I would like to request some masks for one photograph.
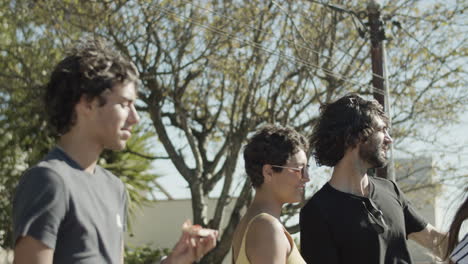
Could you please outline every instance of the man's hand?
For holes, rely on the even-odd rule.
[[[447,247],[447,243],[446,234],[440,232],[434,227],[430,224],[428,224],[425,229],[419,232],[408,234],[408,238],[413,240],[422,246],[428,249],[437,257],[441,259],[445,255]]]
[[[182,230],[182,234],[178,242],[177,242],[169,256],[161,264],[190,264],[201,259],[204,255],[216,246],[216,240],[218,235],[218,231],[210,229],[206,229],[196,225],[191,225],[190,221],[186,221],[183,226]]]

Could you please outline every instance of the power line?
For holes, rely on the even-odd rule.
[[[308,1],[314,3],[319,4],[328,8],[333,9],[333,10],[347,13],[354,14],[354,11],[348,10],[341,6],[328,3],[326,3],[319,1],[314,0],[310,0]]]
[[[436,59],[440,62],[442,66],[444,66],[452,72],[455,72],[455,70],[453,69],[444,62],[438,55],[433,52],[426,46],[420,41],[412,34],[407,30],[404,27],[400,26],[399,28],[403,30],[404,34],[405,33],[411,38],[415,41],[423,48],[427,51]]]
[[[394,16],[398,16],[412,19],[420,21],[422,21],[430,23],[446,23],[447,21],[448,20],[440,19],[430,19],[422,17],[418,17],[410,15],[398,13],[395,13],[391,15]],[[468,24],[464,23],[458,23],[452,22],[449,24],[459,26],[468,26]]]
[[[326,73],[347,83],[349,83],[365,88],[372,88],[370,84],[364,85],[352,80],[347,78],[340,74],[335,73],[320,66],[306,62],[305,60],[288,55],[276,52],[250,40],[245,40],[241,39],[218,28],[209,26],[188,17],[179,14],[160,5],[156,8],[165,13],[174,15],[183,21],[195,24],[208,30],[215,33],[226,36],[228,38],[259,49],[264,51],[270,54],[278,56],[280,58],[287,60],[291,62],[299,63],[306,67],[310,69],[319,69]]]
[[[182,2],[207,11],[215,15],[228,19],[237,23],[248,27],[257,31],[265,33],[281,41],[284,41],[288,43],[299,47],[316,54],[320,57],[323,57],[331,59],[333,58],[323,54],[316,50],[312,49],[305,45],[295,43],[291,40],[285,39],[280,38],[282,37],[277,36],[272,32],[267,31],[250,25],[236,19],[219,13],[213,10],[196,4],[190,1],[182,1]],[[353,58],[353,55],[352,55],[341,49],[340,49],[338,44],[332,40],[329,40],[336,45],[337,49],[344,53],[346,55]],[[277,2],[273,1],[272,2],[285,12],[287,16],[291,15],[280,5]],[[348,66],[354,69],[361,70],[352,64],[348,63],[342,63],[343,65]],[[376,74],[372,72],[372,76],[383,78],[383,77]],[[300,33],[295,25],[296,30]],[[347,12],[352,12],[351,10]],[[354,19],[353,22],[355,25]],[[301,36],[305,40],[305,39]]]
[[[356,18],[360,23],[362,27],[360,30],[366,31],[367,27],[364,22],[363,23],[359,15],[359,14],[352,10],[347,9],[342,6],[323,2],[314,0],[309,0],[310,2],[322,5],[333,10],[349,14]],[[356,24],[354,25],[357,27],[358,27]],[[353,19],[353,23],[355,23],[354,21]]]
[[[362,21],[359,19],[358,15],[353,12],[354,11],[345,10],[344,8],[332,6],[343,12],[351,13],[352,15],[357,17],[361,23],[361,25],[363,25]],[[278,3],[276,1],[272,0],[272,2],[280,8],[287,16],[287,17],[291,17],[291,16],[288,11],[284,8]],[[302,35],[300,31],[291,18],[291,22],[292,22],[294,27],[304,41],[306,41],[304,37]],[[376,73],[372,72],[371,75],[377,78],[384,79],[384,77]],[[360,30],[358,26],[356,24],[353,18],[353,23],[358,29],[361,36],[361,32],[365,32],[366,30],[367,29],[361,30]],[[354,69],[361,70],[359,69],[354,67],[354,66],[350,64],[342,63],[349,66]],[[344,52],[345,54],[350,56],[353,57],[348,53]],[[332,40],[332,43],[336,44],[338,48],[338,45],[334,42]],[[325,4],[323,5],[330,6],[329,4]],[[374,91],[375,93],[379,93],[378,91]],[[327,57],[330,58],[331,60],[331,57]]]

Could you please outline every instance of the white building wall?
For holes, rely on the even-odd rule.
[[[191,200],[187,199],[181,200],[174,200],[158,201],[151,205],[143,207],[141,211],[136,213],[132,221],[131,232],[127,232],[126,245],[131,246],[136,246],[149,245],[154,248],[171,248],[174,246],[181,234],[181,226],[186,219],[192,219],[192,213]],[[230,214],[232,211],[232,205],[236,202],[233,200],[230,205],[225,207],[225,213]],[[209,199],[207,202],[209,208],[213,209],[217,200]],[[228,254],[222,264],[230,264],[231,254]],[[222,223],[223,228],[227,224],[227,220]],[[210,210],[207,215],[212,215],[214,211]]]
[[[420,157],[420,158],[408,160],[408,159],[395,161],[395,172],[399,187],[404,191],[406,196],[411,202],[416,211],[427,221],[433,225],[438,226],[436,214],[439,209],[437,207],[437,198],[440,190],[439,186],[435,185],[434,186],[432,158],[426,157]],[[436,263],[435,260],[427,250],[411,240],[408,241],[410,252],[415,263],[416,264],[423,264]]]

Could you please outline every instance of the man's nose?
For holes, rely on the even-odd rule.
[[[308,169],[304,169],[303,175],[302,175],[305,182],[309,182],[310,180],[309,170]]]
[[[385,130],[384,138],[387,144],[389,144],[393,143],[393,140],[388,131],[389,130]]]
[[[140,117],[134,105],[132,105],[131,108],[129,118],[128,120],[131,125],[136,124],[140,121]]]

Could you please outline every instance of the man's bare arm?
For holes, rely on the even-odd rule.
[[[54,250],[48,247],[41,242],[29,236],[20,237],[16,243],[14,251],[14,264],[53,264],[53,256]]]
[[[438,231],[435,227],[430,224],[428,224],[422,231],[414,233],[409,234],[408,237],[409,239],[413,240],[422,246],[428,249],[436,256],[440,258],[444,257],[447,246],[446,234]]]

